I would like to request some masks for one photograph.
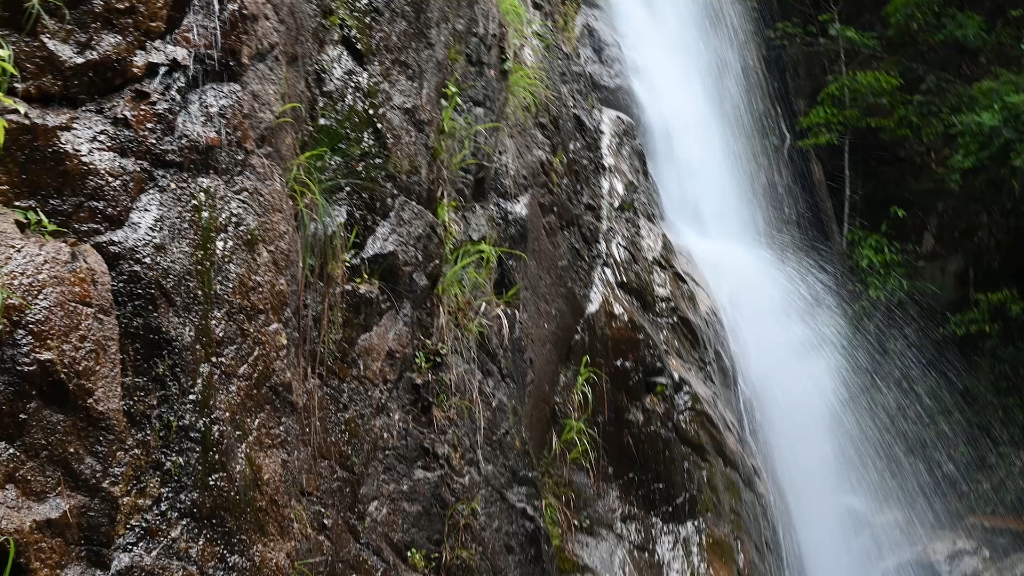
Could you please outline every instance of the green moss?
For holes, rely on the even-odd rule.
[[[738,566],[737,558],[734,546],[730,540],[720,537],[712,531],[706,536],[705,549],[706,553],[710,562],[714,565],[726,568],[728,574],[735,573]]]
[[[575,49],[577,43],[576,24],[581,6],[580,0],[561,0],[560,5],[557,23],[557,27],[561,35],[570,49]]]
[[[213,358],[215,342],[213,337],[212,318],[216,298],[215,271],[217,256],[216,242],[220,227],[220,221],[216,209],[213,190],[201,189],[195,201],[195,210],[197,229],[197,242],[194,258],[195,273],[200,295],[199,320],[196,335],[196,344],[201,354],[200,363],[208,362]]]
[[[332,26],[340,28],[344,34],[356,42],[360,51],[366,56],[370,55],[372,44],[372,28],[370,20],[370,14],[366,2],[360,2],[353,0],[335,0],[326,18],[327,23]]]
[[[581,564],[575,557],[567,553],[562,549],[556,549],[556,567],[559,573],[564,574],[575,574],[581,572]]]

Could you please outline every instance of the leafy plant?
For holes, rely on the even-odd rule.
[[[276,113],[276,119],[275,123],[294,123],[294,120],[286,115],[290,110],[296,109],[303,110],[303,106],[301,104],[292,102],[280,107]]]
[[[1017,291],[1012,289],[1005,289],[997,292],[977,294],[973,298],[973,305],[970,309],[952,316],[949,323],[948,330],[957,336],[962,337],[983,335],[995,338],[999,337],[1005,324],[1009,322],[1018,322],[1024,319],[1024,302]]]
[[[68,231],[51,223],[42,211],[34,210],[13,210],[16,221],[23,223],[29,232],[37,234],[48,240],[52,240],[52,234]]]
[[[505,67],[509,75],[509,96],[508,103],[509,111],[514,118],[522,119],[534,115],[548,93],[547,78],[542,69],[532,59],[524,61],[519,58],[520,51],[539,40],[541,28],[533,20],[529,12],[519,0],[498,0],[498,6],[509,31],[508,60]]]
[[[551,179],[553,184],[557,186],[563,174],[564,175],[567,163],[567,158],[563,150],[559,150],[552,159]]]
[[[407,560],[410,566],[417,572],[422,574],[426,574],[435,567],[435,561],[436,555],[430,555],[426,552],[412,547],[407,554]]]
[[[458,205],[455,201],[442,200],[437,207],[437,216],[442,225],[445,261],[444,271],[436,289],[446,316],[451,317],[470,334],[477,335],[483,332],[487,324],[482,315],[488,306],[501,307],[513,303],[518,293],[518,285],[499,297],[494,291],[498,263],[503,256],[519,256],[525,258],[525,253],[495,246],[490,241],[470,242],[459,245],[459,231],[452,214]]]
[[[418,351],[414,359],[415,366],[419,372],[424,373],[428,372],[443,363],[448,353],[447,346],[436,346],[431,342],[427,340],[425,349]]]
[[[861,287],[871,299],[904,300],[912,286],[909,277],[911,247],[901,245],[888,237],[889,227],[888,223],[884,223],[879,232],[873,232],[857,226],[850,229],[848,240],[848,253],[859,278]],[[906,218],[906,213],[897,207],[893,207],[890,214],[901,219]]]
[[[14,53],[6,42],[0,39],[0,109],[7,108],[13,108],[21,114],[25,114],[27,109],[21,104],[8,95],[11,81],[14,76],[18,76],[18,72],[14,64]],[[6,131],[9,125],[1,116],[0,119],[0,151],[5,143]]]
[[[298,561],[293,564],[293,576],[313,576],[313,572],[306,567],[316,561],[314,560],[301,560],[303,561]]]
[[[24,34],[28,33],[32,30],[39,19],[49,19],[43,9],[44,2],[48,5],[54,5],[60,8],[64,13],[65,21],[70,20],[70,15],[65,5],[59,0],[27,0],[24,5],[25,13],[23,17]]]
[[[443,200],[438,204],[437,211],[437,218],[442,223],[444,249],[446,260],[451,260],[458,238],[459,233],[452,217],[452,213],[458,206],[457,201],[447,200]]]
[[[13,567],[13,563],[15,555],[15,540],[11,537],[0,537],[0,544],[7,542],[9,550],[7,563],[2,576],[10,576]]]
[[[542,506],[543,516],[552,547],[558,549],[563,545],[566,520],[568,513],[560,501],[556,498],[548,496],[542,499]]]
[[[486,152],[491,152],[480,142],[480,136],[488,130],[502,127],[498,123],[475,124],[471,118],[464,113],[464,106],[461,96],[461,91],[457,84],[457,77],[454,77],[446,83],[444,90],[445,97],[442,101],[442,114],[438,139],[435,149],[435,155],[445,163],[447,169],[453,174],[460,174],[463,170],[481,162],[472,156],[478,147]]]
[[[355,244],[358,230],[355,226],[346,234],[345,222],[335,217],[326,197],[327,190],[336,183],[327,181],[324,175],[333,157],[331,149],[325,146],[313,149],[301,155],[292,163],[287,176],[287,183],[295,204],[297,227],[300,239],[300,253],[303,272],[299,285],[300,318],[302,323],[300,368],[313,372],[325,370],[332,349],[329,345],[337,315],[332,315],[332,284],[345,282],[348,278],[348,269],[356,253]]]
[[[556,564],[559,573],[568,574],[579,572],[579,563],[569,546],[569,536],[579,523],[574,513],[575,496],[561,473],[552,470],[550,457],[541,467],[541,513],[556,560]]]
[[[800,127],[808,132],[807,137],[800,141],[801,146],[808,147],[839,144],[842,137],[854,129],[867,128],[896,130],[899,124],[899,114],[904,112],[899,89],[903,84],[902,78],[892,72],[876,70],[853,71],[846,75],[829,78],[828,86],[818,95],[817,104],[800,120]]]
[[[325,238],[321,238],[331,223],[328,221],[330,213],[324,194],[324,183],[318,163],[328,154],[327,148],[317,148],[300,155],[292,164],[287,178],[288,186],[296,205],[298,227],[301,243],[303,263],[303,268],[308,275],[313,274],[320,262],[331,262],[338,246],[336,234],[327,233]]]

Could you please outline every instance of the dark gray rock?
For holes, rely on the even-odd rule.
[[[617,38],[610,16],[602,4],[592,6],[585,6],[580,10],[576,24],[576,33],[578,38],[580,57],[594,89],[596,98],[601,105],[620,112],[635,119],[639,118],[624,54]]]
[[[442,255],[440,222],[422,207],[400,197],[396,200],[394,209],[385,221],[381,223],[367,241],[358,258],[360,264],[367,267],[387,285],[392,285],[405,292],[417,303],[422,302],[431,291],[439,273]]]

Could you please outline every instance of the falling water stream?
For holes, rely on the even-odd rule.
[[[772,471],[774,498],[791,554],[785,571],[791,576],[859,576],[912,573],[891,568],[893,561],[915,546],[925,520],[908,490],[892,490],[894,483],[906,488],[917,480],[908,476],[893,482],[867,440],[872,424],[851,415],[848,399],[867,352],[857,345],[827,257],[808,247],[798,203],[798,191],[786,169],[786,148],[790,143],[769,95],[753,20],[742,0],[612,0],[611,9],[631,74],[653,174],[662,195],[667,228],[679,246],[692,254],[722,312],[767,468]]]

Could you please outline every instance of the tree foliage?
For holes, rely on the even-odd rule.
[[[978,437],[997,438],[1008,462],[1024,453],[1024,290],[1024,202],[1020,191],[1024,182],[1024,6],[1013,0],[781,0],[782,22],[775,27],[774,38],[790,55],[798,76],[796,87],[801,101],[800,144],[821,161],[835,206],[843,206],[852,188],[846,248],[859,299],[865,304],[916,302],[906,310],[934,312],[947,337],[958,347],[970,370],[959,399]],[[1024,489],[1011,497],[1024,509]]]

